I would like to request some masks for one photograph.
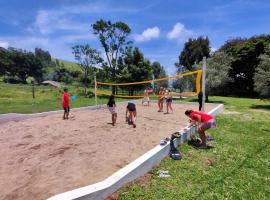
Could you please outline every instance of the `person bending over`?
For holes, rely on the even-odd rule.
[[[109,100],[107,104],[107,106],[109,110],[112,115],[112,125],[114,126],[116,122],[117,116],[117,114],[115,110],[116,106],[115,100],[114,99],[114,95],[111,95],[109,98]]]
[[[134,128],[136,128],[136,123],[135,125],[136,119],[136,105],[133,103],[131,103],[129,102],[126,109],[126,122],[127,122],[133,125]]]
[[[201,112],[197,112],[192,110],[186,110],[185,113],[185,115],[189,117],[191,121],[191,124],[194,125],[198,124],[198,132],[202,142],[201,141],[200,148],[203,148],[201,149],[207,148],[206,141],[206,135],[205,131],[211,128],[217,127],[216,126],[216,121],[214,117],[205,113]]]

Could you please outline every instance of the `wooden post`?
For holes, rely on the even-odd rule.
[[[32,96],[34,100],[35,98],[35,92],[34,83],[34,79],[32,82]]]
[[[205,81],[206,77],[206,57],[203,57],[203,62],[202,77],[202,91],[203,95],[202,104],[202,112],[205,112],[205,96],[206,98],[205,93],[205,89],[206,79]]]
[[[94,85],[95,95],[95,104],[97,107],[97,89],[96,76],[94,76],[94,81],[95,87]]]

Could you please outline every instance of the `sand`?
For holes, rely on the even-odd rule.
[[[137,107],[138,116],[136,129],[125,123],[125,108],[126,104],[119,104],[117,106],[118,117],[116,126],[111,126],[111,116],[107,108],[102,108],[95,110],[81,111],[72,113],[73,118],[69,120],[62,120],[62,115],[58,114],[15,122],[11,121],[0,124],[0,142],[1,146],[0,151],[0,199],[7,200],[14,200],[45,199],[51,196],[73,189],[95,183],[103,180],[118,170],[159,144],[160,140],[179,130],[187,125],[188,119],[184,114],[184,110],[189,109],[197,110],[198,104],[173,104],[174,114],[166,114],[157,112],[157,107],[156,102],[149,106],[143,106],[138,102]],[[210,105],[205,106],[208,111],[215,106]]]

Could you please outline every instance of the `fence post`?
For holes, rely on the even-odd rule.
[[[206,77],[206,57],[203,57],[203,62],[202,77],[202,91],[203,95],[202,104],[202,112],[205,112],[205,96],[206,98],[205,93],[205,89],[206,79],[205,81]]]

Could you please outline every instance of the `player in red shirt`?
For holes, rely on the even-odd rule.
[[[201,143],[200,148],[207,148],[206,141],[206,136],[205,132],[207,129],[216,127],[216,122],[213,116],[207,114],[202,112],[198,112],[191,110],[186,110],[185,113],[185,115],[189,117],[191,121],[191,124],[196,125],[197,122],[199,124],[198,131],[199,134],[202,142]]]
[[[70,110],[69,103],[69,95],[68,90],[69,89],[65,88],[64,91],[62,98],[62,106],[64,110],[63,120],[64,118],[64,120],[66,119],[70,119],[68,118]]]

